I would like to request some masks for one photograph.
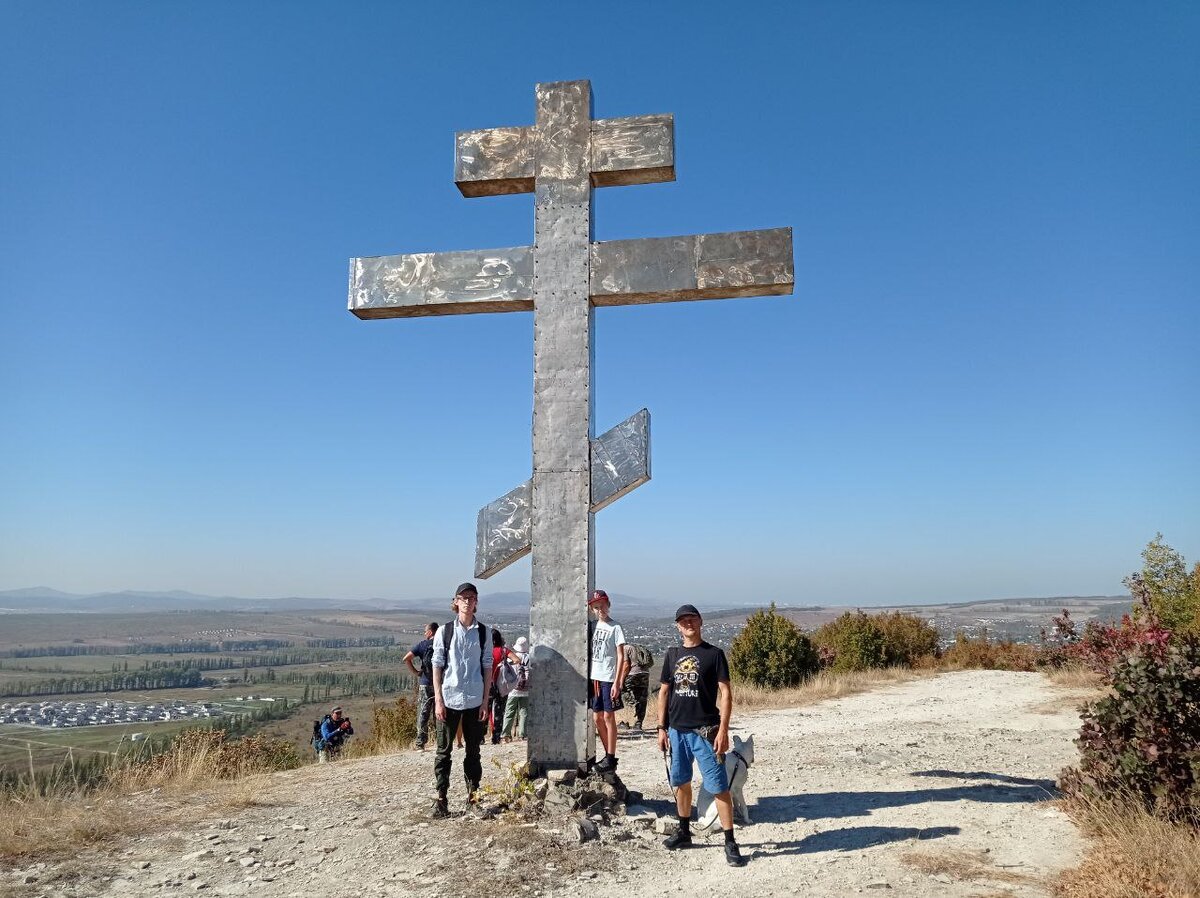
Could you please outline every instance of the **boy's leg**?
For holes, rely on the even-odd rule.
[[[527,712],[529,701],[529,697],[523,697],[520,701],[520,705],[517,714],[516,732],[515,735],[521,739],[526,739],[526,728]]]
[[[446,708],[446,719],[437,721],[436,733],[437,739],[437,748],[434,764],[435,783],[439,796],[444,798],[448,792],[450,783],[451,755],[454,737],[462,712],[451,708]]]
[[[479,720],[479,708],[469,709],[462,712],[463,733],[465,744],[464,773],[469,792],[473,792],[478,789],[482,776],[482,766],[480,758],[480,749],[486,730],[486,720]]]
[[[423,750],[427,742],[429,722],[433,715],[434,699],[431,687],[420,685],[418,691],[418,711],[416,745],[419,749]]]
[[[605,711],[602,716],[605,720],[605,735],[604,739],[606,752],[610,755],[615,758],[617,753],[617,729],[614,711]]]

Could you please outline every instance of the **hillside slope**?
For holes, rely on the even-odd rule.
[[[750,864],[739,871],[724,866],[719,836],[677,856],[663,850],[654,831],[631,825],[603,827],[604,841],[577,845],[560,818],[529,824],[461,817],[427,822],[433,755],[411,752],[278,774],[258,780],[253,805],[231,818],[199,821],[183,830],[141,837],[107,853],[60,865],[37,864],[8,874],[14,894],[148,896],[168,894],[381,896],[495,894],[542,896],[583,894],[596,898],[671,892],[701,895],[723,881],[738,894],[836,896],[858,893],[912,896],[1045,895],[1047,876],[1078,861],[1083,845],[1072,824],[1047,800],[1059,769],[1073,760],[1078,718],[1067,695],[1036,674],[971,671],[945,674],[804,708],[734,716],[739,734],[754,733],[757,756],[746,791],[754,824],[737,833]],[[662,757],[649,737],[621,740],[621,775],[660,814],[670,807]],[[485,782],[501,785],[504,766],[521,758],[521,746],[484,746]],[[457,753],[452,808],[463,804]]]

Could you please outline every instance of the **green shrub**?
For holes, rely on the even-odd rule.
[[[822,665],[837,671],[856,671],[887,666],[884,632],[875,618],[861,611],[845,613],[835,620],[824,624],[813,633],[813,641],[819,649]]]
[[[1076,742],[1081,754],[1079,767],[1064,771],[1061,784],[1066,794],[1097,798],[1126,794],[1143,803],[1147,809],[1163,817],[1200,828],[1200,638],[1187,637],[1169,642],[1143,643],[1111,667],[1112,694],[1084,708],[1082,732]]]
[[[971,639],[961,632],[956,633],[954,644],[942,653],[942,665],[954,669],[978,669],[1020,671],[1031,671],[1035,669],[1038,661],[1038,653],[1032,646],[1016,643],[1008,639],[992,641],[985,629],[978,639]]]
[[[768,610],[760,610],[751,616],[740,633],[733,641],[730,654],[731,676],[735,681],[771,688],[783,688],[797,685],[815,673],[818,666],[817,657],[810,639],[795,623],[778,614],[773,602]]]
[[[872,615],[883,636],[884,661],[887,666],[899,666],[912,667],[938,655],[939,632],[932,624],[914,615],[895,612]]]

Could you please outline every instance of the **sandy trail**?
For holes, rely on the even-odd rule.
[[[181,831],[139,838],[110,853],[58,868],[47,864],[12,872],[8,881],[22,894],[49,896],[203,894],[281,896],[394,896],[426,893],[447,896],[485,892],[535,896],[586,895],[590,898],[735,889],[737,894],[837,896],[859,893],[904,896],[1046,896],[1048,875],[1078,862],[1083,844],[1072,823],[1049,802],[1058,770],[1074,761],[1078,717],[1064,695],[1038,674],[970,671],[944,674],[804,708],[735,715],[735,733],[755,735],[756,760],[745,792],[754,824],[737,831],[749,864],[739,871],[725,866],[719,835],[676,855],[661,849],[661,836],[635,825],[603,827],[604,841],[576,845],[554,817],[535,826],[465,818],[426,822],[433,753],[411,753],[304,769],[262,778],[259,799],[270,804]],[[629,788],[643,793],[652,809],[666,814],[671,801],[660,754],[651,737],[622,738],[620,774]],[[502,784],[504,766],[522,758],[521,746],[484,747],[485,783]],[[457,783],[450,802],[461,807],[464,797]]]

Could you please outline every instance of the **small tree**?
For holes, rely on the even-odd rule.
[[[797,685],[815,673],[818,666],[816,653],[807,635],[792,621],[777,613],[773,602],[767,610],[761,610],[750,616],[741,632],[732,642],[730,657],[732,678],[736,681],[769,688],[781,688]]]
[[[1135,618],[1144,612],[1138,607],[1139,601],[1147,605],[1166,629],[1184,632],[1200,632],[1200,562],[1189,575],[1184,557],[1164,542],[1159,532],[1142,553],[1144,563],[1142,571],[1128,576],[1124,582],[1135,598]]]

